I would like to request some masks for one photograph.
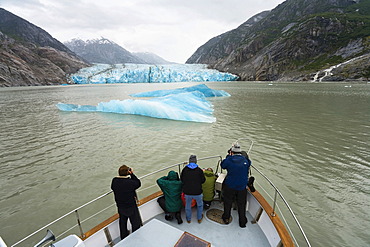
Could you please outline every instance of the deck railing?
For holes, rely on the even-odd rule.
[[[301,234],[303,238],[306,245],[307,246],[311,247],[311,245],[300,223],[292,209],[282,194],[269,178],[258,169],[254,166],[250,166],[263,178],[267,181],[273,190],[273,198],[272,196],[268,191],[256,180],[258,185],[257,190],[261,189],[272,201],[272,205],[271,205],[273,209],[271,215],[272,217],[276,216],[276,211],[279,211],[279,215],[283,220],[296,246],[300,246],[300,245],[295,235],[292,231],[290,224],[286,221],[285,216],[281,208],[278,204],[278,198],[282,199],[283,204],[286,208],[293,219]],[[255,175],[255,171],[253,174]]]
[[[67,226],[63,225],[63,230],[58,229],[58,235],[55,237],[58,239],[69,234],[75,234],[84,237],[84,225],[87,221],[96,217],[104,212],[115,212],[116,210],[115,204],[112,195],[112,191],[109,191],[71,211],[67,213],[39,229],[10,246],[12,247],[19,246],[31,246],[30,242],[36,242],[42,238],[41,233],[45,233],[47,229],[49,229],[55,224],[67,218],[73,216],[75,223],[70,224]],[[158,186],[156,185],[155,180],[161,176],[165,175],[166,171],[177,169],[180,175],[182,169],[188,162],[182,162],[172,165],[171,165],[139,177],[142,183],[153,177],[150,181],[150,186],[142,186],[138,192],[140,198],[147,196],[153,192],[145,192],[154,188],[155,192],[159,190]],[[256,167],[252,165],[253,170],[259,174],[273,187],[274,197],[272,200],[273,214],[277,208],[278,209],[280,218],[283,213],[277,203],[277,198],[281,198],[283,204],[288,210],[304,239],[306,246],[311,246],[307,237],[304,231],[290,206],[281,193],[271,181],[271,180],[260,171]],[[105,198],[109,198],[108,206],[104,206],[104,208],[93,213],[87,217],[81,219],[80,212],[86,208],[96,204]],[[202,167],[211,160],[217,159],[217,164],[211,163],[206,167],[215,167],[216,174],[220,168],[220,164],[222,160],[222,156],[209,156],[211,157],[198,158],[198,164],[202,163]],[[299,246],[298,242],[294,236],[290,226],[290,222],[285,221],[284,223],[290,232],[297,246]],[[265,189],[257,187],[257,190],[261,189],[267,193],[269,197],[271,197]],[[36,235],[38,239],[35,241]],[[223,172],[221,168],[220,172]],[[33,241],[30,241],[32,237]]]

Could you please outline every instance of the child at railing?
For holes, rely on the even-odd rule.
[[[207,210],[211,205],[212,200],[214,199],[215,193],[215,185],[216,177],[214,173],[212,168],[208,168],[204,170],[204,174],[206,181],[202,184],[203,194],[204,209]]]

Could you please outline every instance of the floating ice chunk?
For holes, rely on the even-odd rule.
[[[215,122],[216,118],[212,116],[213,110],[212,104],[206,100],[203,94],[199,92],[186,92],[188,93],[183,93],[145,100],[137,100],[127,99],[122,101],[118,100],[112,100],[108,102],[100,102],[97,106],[68,104],[60,103],[57,104],[58,109],[62,111],[89,112],[102,112],[139,115],[151,117],[184,121],[202,122],[209,123]]]
[[[96,106],[84,105],[81,106],[81,105],[70,104],[58,103],[57,106],[60,110],[65,111],[80,111],[89,112],[93,112],[97,111],[97,107]]]
[[[197,92],[197,91],[201,93],[206,97],[219,97],[230,96],[230,94],[222,90],[215,90],[210,88],[204,84],[200,84],[195,86],[182,88],[171,90],[159,90],[155,91],[147,92],[133,94],[130,96],[137,97],[162,97],[167,95],[176,94],[187,92]]]
[[[69,78],[77,84],[94,84],[117,83],[137,83],[180,82],[193,82],[216,81],[233,81],[238,79],[238,76],[229,73],[225,73],[212,69],[208,69],[206,64],[178,64],[158,65],[136,64],[117,64],[113,65],[103,64],[95,64],[94,66],[81,69]]]

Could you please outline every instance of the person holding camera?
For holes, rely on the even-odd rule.
[[[225,224],[229,224],[229,220],[231,215],[231,210],[234,197],[237,204],[239,220],[239,226],[243,228],[246,227],[247,222],[246,213],[246,203],[247,195],[248,175],[251,162],[248,156],[243,156],[240,146],[238,144],[234,144],[226,158],[221,162],[221,168],[227,170],[227,174],[225,179],[222,185],[222,191],[224,202],[224,212],[222,216],[222,219]]]
[[[120,219],[119,218],[120,234],[121,239],[123,239],[129,235],[129,232],[127,228],[127,222],[129,218],[132,228],[132,233],[138,229],[142,226],[142,222],[139,210],[137,206],[137,196],[136,191],[141,185],[141,181],[137,178],[132,169],[125,165],[123,165],[118,169],[119,176],[112,178],[111,188],[113,191]]]

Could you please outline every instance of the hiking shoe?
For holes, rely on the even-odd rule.
[[[244,224],[239,222],[239,226],[242,228],[245,228],[248,221],[247,217],[246,219],[245,217],[245,223]]]
[[[226,223],[226,225],[229,224],[229,219],[226,219],[222,218],[222,219],[225,225]]]
[[[200,224],[202,222],[203,218],[203,213],[201,219],[198,219],[198,223]]]
[[[191,220],[187,220],[187,223],[191,223]]]
[[[165,219],[168,221],[169,221],[173,220],[173,216],[171,215],[165,215]]]

